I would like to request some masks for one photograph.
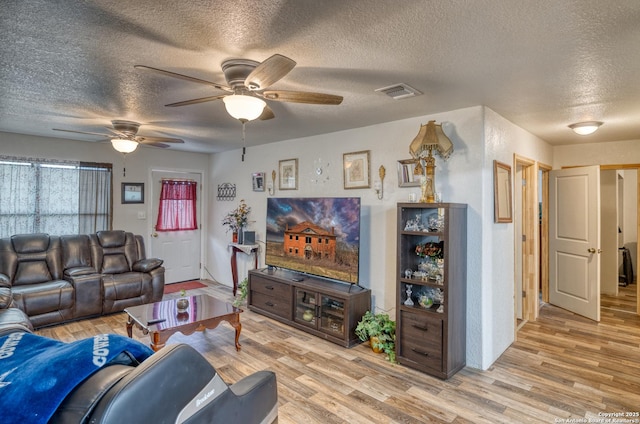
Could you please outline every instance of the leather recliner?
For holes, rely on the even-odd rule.
[[[135,423],[186,423],[190,424],[219,423],[267,424],[278,422],[276,373],[261,370],[229,386],[220,378],[213,366],[193,348],[185,344],[168,345],[139,364],[125,354],[121,354],[117,360],[105,365],[73,389],[57,408],[49,422],[59,424],[102,423],[106,424]],[[30,324],[25,314],[17,308],[0,309],[0,338],[16,332],[31,332]],[[3,419],[11,421],[10,411],[3,411]],[[0,287],[0,299],[6,295],[5,287]],[[11,315],[14,321],[9,320],[5,313]]]
[[[144,244],[140,236],[134,236],[131,232],[117,231],[100,231],[95,234],[90,234],[92,263],[98,273],[102,274],[103,298],[102,311],[106,313],[121,311],[127,307],[159,301],[162,297],[164,286],[164,269],[158,269],[162,262],[158,259],[145,259]]]

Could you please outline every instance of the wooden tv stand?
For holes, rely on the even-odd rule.
[[[354,330],[362,316],[371,306],[371,291],[358,285],[336,282],[289,271],[264,268],[259,270],[250,270],[248,281],[248,309],[345,347],[350,347],[360,342]]]

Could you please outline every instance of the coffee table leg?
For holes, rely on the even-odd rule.
[[[128,319],[126,325],[127,333],[129,338],[132,338],[132,330],[134,323],[134,322],[131,316],[128,316]]]
[[[150,333],[150,336],[151,342],[150,346],[154,352],[156,352],[165,346],[166,342],[166,341],[170,336],[172,334],[165,334],[165,332],[161,333],[156,331]]]
[[[237,351],[241,351],[241,344],[239,343],[239,339],[242,326],[240,322],[239,312],[238,314],[234,314],[233,319],[229,320],[227,320],[232,326],[235,330],[235,346]]]

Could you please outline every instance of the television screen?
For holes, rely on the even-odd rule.
[[[358,283],[360,230],[360,198],[348,197],[346,198],[268,198],[266,225],[266,261],[267,265],[350,283]]]

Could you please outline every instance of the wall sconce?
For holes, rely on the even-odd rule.
[[[272,170],[271,177],[271,182],[267,184],[267,187],[269,195],[273,196],[275,193],[275,187],[276,171],[274,170]]]
[[[381,200],[383,199],[383,191],[384,179],[386,175],[386,170],[385,168],[382,164],[379,168],[379,173],[380,181],[376,181],[374,184],[374,189],[376,193],[378,199]]]

